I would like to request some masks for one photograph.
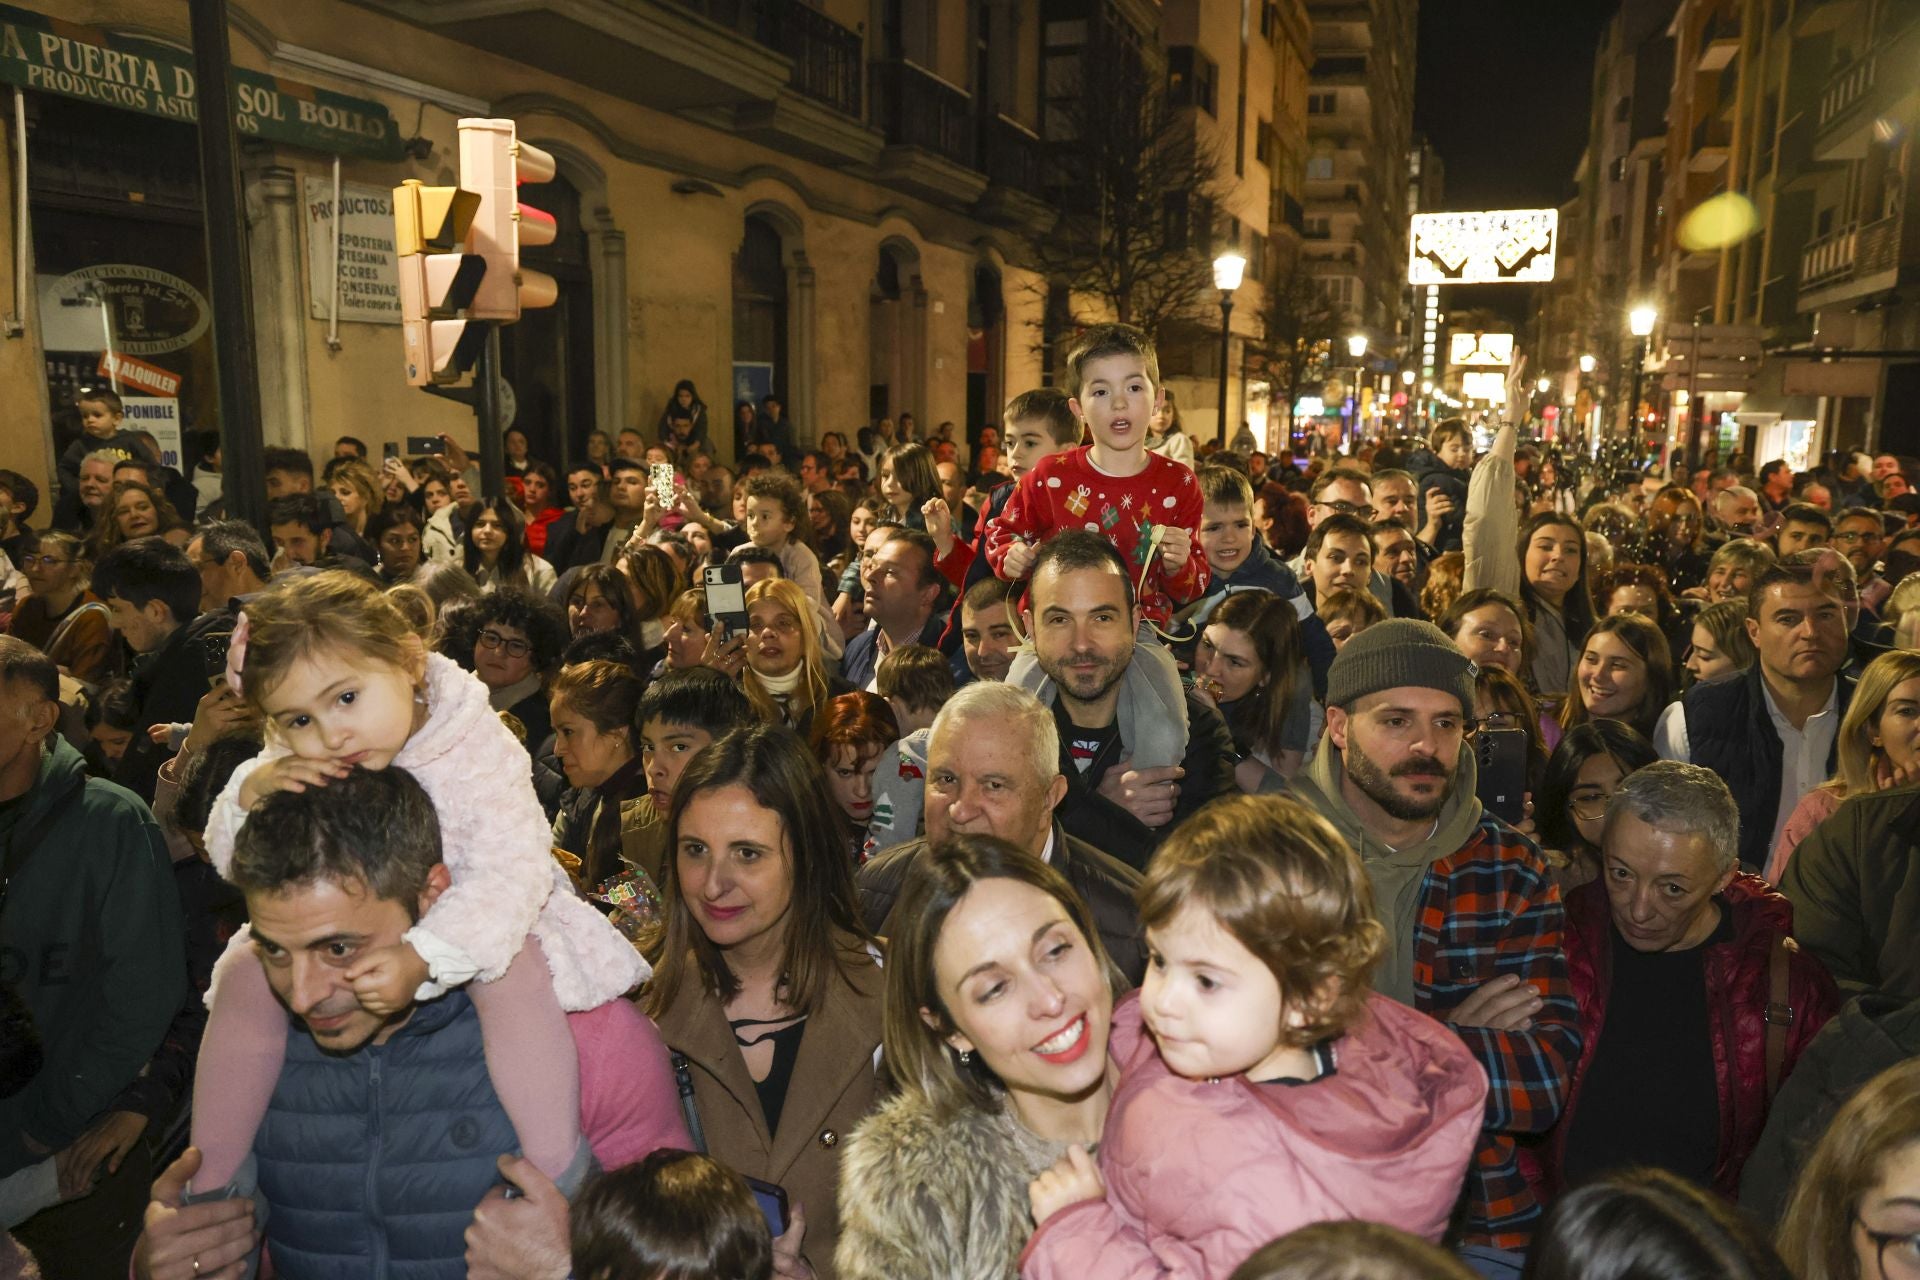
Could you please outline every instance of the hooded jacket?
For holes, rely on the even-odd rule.
[[[1710,1016],[1709,1033],[1719,1100],[1719,1142],[1714,1171],[1714,1189],[1731,1198],[1738,1192],[1742,1170],[1760,1137],[1768,1112],[1766,1045],[1771,956],[1778,939],[1792,936],[1793,906],[1755,876],[1737,873],[1719,899],[1731,920],[1732,936],[1724,943],[1706,948],[1701,958]],[[1556,1192],[1586,1073],[1600,1045],[1612,990],[1613,918],[1603,882],[1592,881],[1568,893],[1566,945],[1570,973],[1584,1041],[1559,1124],[1550,1135],[1540,1173],[1549,1195]],[[1781,1077],[1784,1081],[1811,1040],[1837,1010],[1840,999],[1831,979],[1815,958],[1796,949],[1789,958],[1788,1002],[1794,1010]]]
[[[1462,1231],[1466,1243],[1524,1251],[1542,1209],[1517,1160],[1520,1141],[1548,1131],[1559,1115],[1581,1039],[1562,943],[1564,919],[1560,898],[1544,856],[1534,843],[1492,815],[1482,812],[1457,844],[1433,839],[1404,852],[1408,861],[1431,857],[1417,878],[1414,924],[1389,939],[1390,955],[1376,972],[1375,986],[1390,995],[1386,965],[1405,966],[1411,975],[1413,1008],[1443,1019],[1486,983],[1500,977],[1518,977],[1542,996],[1541,1008],[1523,1032],[1449,1024],[1487,1072],[1491,1084],[1481,1141],[1469,1179]],[[1369,841],[1341,793],[1336,755],[1329,742],[1312,771],[1292,780],[1296,793],[1348,836],[1374,877],[1383,846]],[[1469,750],[1456,777],[1455,792],[1472,795],[1475,774]],[[1413,868],[1396,867],[1390,892],[1377,894],[1383,918],[1406,884],[1397,877]]]
[[[0,966],[30,1011],[44,1045],[44,1066],[25,1088],[0,1103],[0,1178],[38,1160],[19,1143],[23,1132],[56,1151],[68,1147],[137,1075],[157,1048],[187,992],[180,904],[163,835],[144,804],[123,787],[86,776],[84,759],[66,740],[53,735],[43,748],[33,789],[0,812]]]
[[[1224,1080],[1190,1080],[1172,1073],[1144,1026],[1138,992],[1116,1007],[1109,1051],[1121,1070],[1097,1156],[1107,1196],[1061,1210],[1038,1229],[1021,1257],[1022,1280],[1118,1280],[1161,1276],[1223,1279],[1269,1240],[1318,1221],[1355,1218],[1387,1224],[1436,1242],[1445,1231],[1479,1133],[1487,1090],[1486,1076],[1456,1037],[1431,1019],[1377,994],[1370,997],[1360,1020],[1330,1045],[1335,1070],[1307,1084],[1257,1084],[1240,1074]]]

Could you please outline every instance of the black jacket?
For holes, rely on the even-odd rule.
[[[1116,735],[1083,772],[1072,759],[1069,746],[1074,728],[1058,698],[1052,708],[1060,731],[1060,771],[1068,780],[1068,793],[1055,813],[1059,822],[1071,836],[1105,850],[1124,863],[1144,872],[1163,835],[1206,803],[1237,788],[1234,771],[1239,755],[1225,720],[1216,708],[1196,699],[1190,693],[1185,696],[1189,733],[1173,818],[1162,829],[1149,828],[1121,806],[1099,794],[1097,788],[1108,770],[1127,757],[1126,745]]]
[[[1740,822],[1739,860],[1750,870],[1761,870],[1768,862],[1783,781],[1783,748],[1768,710],[1760,664],[1756,662],[1739,678],[1697,684],[1684,695],[1683,705],[1691,763],[1714,770],[1727,784],[1737,802]],[[1835,715],[1844,720],[1855,682],[1845,674],[1839,675]],[[1829,777],[1836,771],[1838,734],[1825,764]]]
[[[544,558],[560,573],[568,569],[598,562],[604,547],[607,525],[599,526],[583,535],[577,530],[578,509],[569,509],[549,526]]]
[[[227,644],[233,628],[234,616],[223,609],[202,614],[176,629],[158,650],[136,663],[132,679],[134,699],[139,709],[137,728],[114,773],[114,781],[132,791],[151,806],[158,770],[172,752],[152,742],[145,729],[150,725],[192,721],[200,699],[208,692],[213,678],[224,672]]]
[[[1764,1130],[1745,1166],[1740,1188],[1740,1204],[1759,1222],[1779,1221],[1795,1177],[1839,1108],[1862,1086],[1883,1070],[1920,1054],[1920,1002],[1882,994],[1866,994],[1843,1008],[1806,1047],[1773,1099]]]
[[[1106,949],[1132,985],[1138,985],[1144,976],[1146,955],[1134,894],[1142,879],[1139,872],[1088,843],[1066,833],[1056,819],[1053,828],[1052,863],[1087,904]],[[877,936],[889,937],[892,914],[908,869],[930,846],[924,836],[886,850],[861,867],[855,880],[865,925]]]

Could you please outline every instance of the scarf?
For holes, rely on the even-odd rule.
[[[1420,889],[1429,865],[1456,852],[1470,840],[1483,812],[1476,795],[1477,769],[1472,749],[1463,743],[1453,784],[1438,816],[1438,824],[1426,838],[1395,850],[1369,834],[1346,800],[1342,785],[1346,773],[1342,754],[1330,740],[1324,740],[1306,772],[1292,780],[1292,788],[1302,801],[1329,820],[1359,855],[1374,890],[1376,915],[1386,929],[1386,944],[1373,983],[1377,991],[1414,1008],[1414,944],[1420,906]]]
[[[805,662],[797,663],[792,671],[783,676],[769,676],[756,670],[755,675],[764,690],[772,697],[788,700],[800,687],[806,673]]]
[[[520,702],[538,692],[542,684],[540,673],[534,672],[511,685],[489,690],[489,705],[496,711],[509,711]],[[538,748],[538,743],[528,744],[530,750]]]

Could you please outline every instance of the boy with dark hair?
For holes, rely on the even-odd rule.
[[[297,493],[312,493],[314,485],[314,467],[311,459],[303,450],[278,446],[268,446],[263,451],[263,466],[266,484],[266,495],[270,501]]]
[[[233,618],[223,610],[201,613],[199,606],[204,589],[200,573],[184,552],[156,536],[127,541],[103,555],[92,573],[91,588],[108,606],[110,627],[122,635],[135,653],[146,657],[133,676],[134,698],[140,708],[139,725],[190,723],[212,678],[223,675]],[[136,733],[113,778],[151,804],[157,772],[167,753],[144,733]]]
[[[1312,674],[1315,695],[1324,696],[1326,677],[1336,649],[1294,572],[1270,550],[1254,529],[1254,489],[1248,477],[1224,465],[1202,464],[1196,476],[1204,504],[1198,540],[1214,574],[1205,595],[1180,616],[1197,632],[1204,629],[1212,612],[1227,595],[1240,591],[1263,590],[1291,603],[1300,621],[1306,661]]]
[[[704,749],[731,731],[753,724],[758,719],[747,697],[733,680],[710,668],[698,667],[669,673],[651,684],[642,696],[635,715],[648,790],[645,796],[622,807],[621,839],[623,861],[646,872],[656,885],[661,884],[670,833],[665,820],[675,786],[690,762]]]
[[[881,659],[876,669],[876,692],[889,702],[903,736],[910,736],[916,731],[929,727],[942,706],[956,689],[949,663],[939,651],[928,646],[913,644],[896,647]]]

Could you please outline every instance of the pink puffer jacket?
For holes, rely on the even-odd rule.
[[[1171,1073],[1143,1025],[1137,992],[1115,1010],[1109,1051],[1122,1070],[1097,1156],[1108,1196],[1058,1212],[1034,1234],[1021,1259],[1022,1280],[1124,1280],[1167,1276],[1224,1280],[1253,1252],[1280,1235],[1317,1221],[1357,1218],[1391,1225],[1435,1241],[1442,1235],[1459,1194],[1482,1125],[1488,1085],[1484,1072],[1462,1043],[1439,1022],[1377,994],[1370,997],[1366,1016],[1333,1046],[1335,1072],[1308,1084],[1254,1084],[1241,1075],[1210,1084]]]

